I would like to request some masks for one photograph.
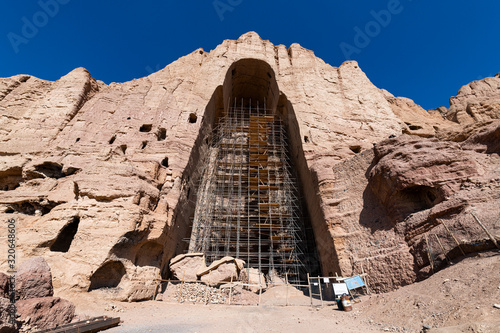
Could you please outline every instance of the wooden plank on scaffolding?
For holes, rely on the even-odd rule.
[[[251,147],[267,147],[268,143],[267,141],[256,139],[249,139],[249,144],[250,142]]]
[[[249,186],[249,189],[252,190],[278,190],[278,187],[276,186],[263,185],[260,185],[256,186]]]
[[[255,162],[267,162],[269,158],[269,155],[259,154],[257,154],[253,155],[253,154],[249,156],[250,162],[250,163]]]
[[[285,263],[292,263],[299,262],[298,260],[294,259],[279,259],[280,262]]]
[[[282,235],[278,236],[272,236],[272,239],[274,240],[289,239],[293,237],[290,235]]]
[[[253,161],[249,162],[250,167],[251,166],[258,167],[263,167],[268,165],[268,161]]]
[[[267,203],[259,203],[259,206],[262,208],[279,207],[281,205],[278,203],[271,203],[265,202]]]
[[[250,147],[249,149],[250,153],[266,153],[270,150],[266,147]]]
[[[250,121],[253,122],[269,122],[274,120],[274,116],[266,116],[259,115],[255,116],[250,116]]]
[[[264,199],[269,198],[269,194],[252,194],[248,196],[251,198],[257,198]]]
[[[271,224],[264,223],[256,225],[262,228],[279,228],[282,226],[278,224]]]
[[[291,214],[278,214],[274,213],[270,215],[269,218],[274,219],[284,218],[288,218],[291,217]]]

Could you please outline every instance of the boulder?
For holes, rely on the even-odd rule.
[[[211,270],[206,274],[201,276],[201,280],[211,286],[217,285],[223,282],[227,282],[232,280],[236,281],[238,277],[238,274],[236,266],[234,262],[228,262],[220,265],[215,268],[216,269]]]
[[[42,329],[53,328],[65,324],[70,323],[74,317],[75,312],[75,308],[74,304],[67,300],[62,299],[58,297],[45,297],[41,298],[33,298],[21,300],[16,303],[17,307],[17,311],[20,315],[20,320],[24,327],[30,327],[33,329]]]
[[[46,261],[41,257],[35,257],[26,261],[20,265],[16,275],[16,291],[17,289],[16,299],[24,300],[27,299],[44,297],[53,295],[52,277],[50,268]]]
[[[240,275],[240,280],[245,283],[253,286],[246,286],[246,290],[247,289],[258,294],[260,289],[266,289],[267,287],[265,277],[263,273],[259,272],[259,270],[255,268],[246,268],[241,270]],[[275,283],[279,283],[276,280]]]
[[[197,280],[197,272],[201,269],[206,269],[205,261],[205,257],[203,253],[189,253],[179,255],[173,258],[170,263],[170,270],[175,278],[179,280],[189,281],[193,281]]]
[[[203,282],[207,283],[212,286],[217,285],[223,282],[234,281],[238,280],[240,270],[244,268],[245,261],[231,257],[223,257],[222,259],[214,261],[210,266],[199,270],[197,274]]]

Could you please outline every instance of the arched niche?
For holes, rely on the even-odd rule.
[[[242,99],[248,101],[252,100],[252,106],[255,107],[260,103],[260,107],[264,107],[275,112],[279,97],[279,90],[274,71],[269,64],[261,60],[248,58],[250,59],[242,59],[237,61],[231,65],[226,74],[223,86],[223,99],[225,113],[234,103],[235,99]]]

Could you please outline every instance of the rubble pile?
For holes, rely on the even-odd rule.
[[[215,287],[211,287],[201,283],[177,283],[179,284],[169,283],[166,290],[163,294],[162,301],[173,301],[182,303],[186,302],[203,304],[207,303],[214,304],[223,304],[227,302],[229,290],[227,289],[219,289]]]

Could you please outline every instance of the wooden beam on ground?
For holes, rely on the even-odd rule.
[[[93,333],[97,332],[116,326],[120,323],[120,317],[113,318],[104,316],[102,317],[95,317],[90,319],[68,324],[63,325],[56,328],[37,331],[35,333]]]

